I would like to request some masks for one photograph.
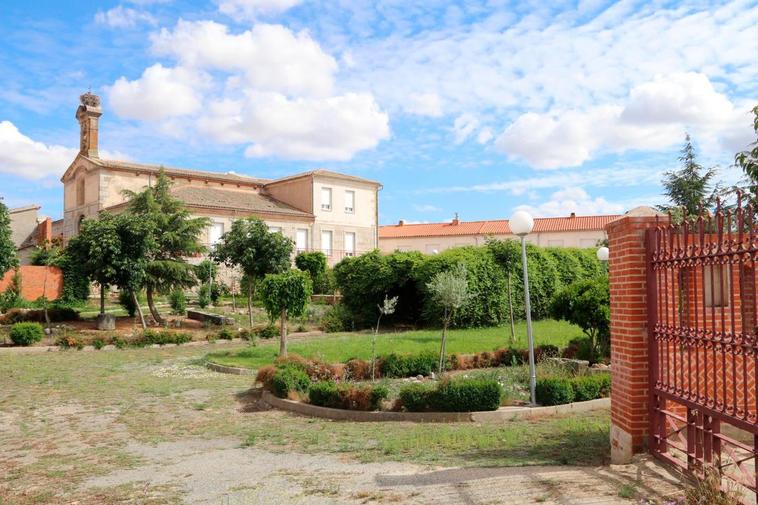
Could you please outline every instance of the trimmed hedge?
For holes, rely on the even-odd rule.
[[[571,378],[558,378],[554,377],[538,378],[536,386],[536,392],[537,402],[544,406],[559,405],[579,401],[586,401],[606,397],[610,394],[611,379],[609,374],[595,374],[593,375],[583,375]]]
[[[44,332],[43,328],[39,323],[29,322],[23,322],[21,323],[17,323],[12,326],[9,335],[11,340],[15,345],[22,346],[29,346],[37,342],[41,341],[44,336]]]
[[[379,356],[379,368],[381,375],[385,377],[398,378],[416,376],[418,375],[427,376],[437,369],[438,361],[438,356],[432,352],[423,352],[423,353],[411,355],[402,355],[394,353],[384,356]]]
[[[389,397],[389,391],[385,385],[358,385],[347,383],[338,384],[330,380],[312,384],[308,392],[310,403],[314,405],[333,408],[368,411],[376,410],[380,407],[381,401]]]
[[[499,408],[503,391],[501,386],[496,380],[488,379],[459,379],[439,382],[435,388],[424,384],[411,384],[403,387],[400,392],[400,400],[405,409],[412,412],[427,411],[460,412],[485,411],[497,410]]]
[[[296,366],[290,365],[284,365],[279,367],[272,377],[271,384],[272,392],[278,397],[283,398],[287,398],[291,392],[300,393],[307,393],[311,384],[310,378],[304,370]]]

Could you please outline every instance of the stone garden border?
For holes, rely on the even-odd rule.
[[[610,408],[610,398],[604,398],[555,406],[537,407],[502,407],[496,411],[468,412],[417,412],[359,411],[321,407],[302,402],[278,398],[268,391],[262,390],[262,400],[272,407],[306,416],[342,421],[365,422],[383,422],[390,421],[430,423],[471,422],[486,424],[494,424],[517,419],[531,419],[599,410],[606,410]]]

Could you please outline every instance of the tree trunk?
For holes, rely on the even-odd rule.
[[[43,284],[43,298],[45,299],[44,310],[44,315],[47,329],[50,330],[51,326],[51,321],[49,316],[48,307],[49,303],[46,294],[47,281],[48,275],[49,265],[45,264],[45,272]]]
[[[378,335],[379,327],[381,319],[381,311],[377,321],[377,325],[372,340],[372,349],[371,368],[372,382],[375,382],[376,354],[376,342]]]
[[[516,340],[515,332],[515,328],[513,308],[511,286],[511,275],[509,271],[508,276],[508,298],[510,319],[511,337],[511,343],[514,344]]]
[[[165,322],[156,307],[153,297],[153,290],[151,287],[147,287],[146,292],[146,296],[149,309],[151,314],[153,318],[157,324],[163,326]]]
[[[231,289],[232,301],[233,311],[235,314],[237,309],[236,306],[236,300],[235,296],[236,284],[236,278],[232,276],[232,284]]]
[[[447,332],[448,322],[448,310],[446,307],[444,314],[442,339],[441,343],[440,352],[439,365],[438,370],[440,374],[444,372],[445,348]]]
[[[287,348],[286,344],[287,332],[287,310],[282,308],[281,315],[280,338],[280,345],[279,356],[286,358],[287,356]]]
[[[138,299],[136,292],[132,291],[132,298],[139,316],[143,330],[147,329],[147,327],[143,312]]]
[[[250,329],[253,330],[253,302],[252,302],[254,294],[254,284],[252,280],[249,280],[248,285],[248,299],[247,303],[248,307],[249,325]]]
[[[101,284],[100,287],[100,314],[105,314],[105,288],[103,284]]]

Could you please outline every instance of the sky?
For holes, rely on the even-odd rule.
[[[0,7],[0,193],[9,207],[38,203],[51,218],[62,217],[62,175],[78,151],[78,125],[74,117],[80,94],[90,89],[102,97],[104,113],[100,121],[100,157],[274,178],[322,167],[382,182],[379,222],[441,222],[458,213],[461,220],[502,219],[521,207],[539,216],[620,213],[638,205],[662,204],[660,175],[679,166],[677,157],[687,131],[693,138],[702,165],[720,167],[719,178],[729,185],[740,178],[732,159],[754,139],[750,110],[758,101],[758,1],[608,2],[597,0],[545,2],[474,0],[461,2],[389,0],[125,0],[121,1],[4,0]]]

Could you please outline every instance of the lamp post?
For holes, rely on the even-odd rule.
[[[536,404],[536,370],[534,348],[534,342],[532,330],[531,311],[526,250],[526,237],[532,230],[534,223],[532,216],[527,211],[519,210],[514,213],[509,222],[511,230],[514,234],[520,237],[521,241],[522,262],[524,287],[525,307],[529,356],[530,380],[530,398],[532,405]]]
[[[608,268],[607,264],[609,257],[609,248],[604,246],[597,249],[596,255],[598,259],[604,266],[606,273],[608,272]]]

